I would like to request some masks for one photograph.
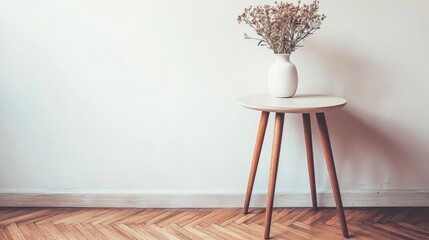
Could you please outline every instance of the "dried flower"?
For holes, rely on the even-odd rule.
[[[251,37],[245,33],[245,39],[253,39],[259,41],[257,46],[265,46],[271,49],[276,53],[287,53],[289,54],[294,51],[298,47],[302,47],[298,44],[318,29],[319,29],[322,22],[327,16],[318,14],[319,4],[319,0],[314,0],[311,4],[307,5],[305,4],[301,5],[301,1],[298,1],[297,6],[291,3],[275,2],[275,6],[266,5],[262,5],[254,7],[245,8],[244,13],[238,16],[237,21],[240,23],[244,22],[253,28],[259,37]]]

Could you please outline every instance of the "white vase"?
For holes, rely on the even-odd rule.
[[[290,54],[275,54],[275,61],[271,65],[269,69],[268,82],[268,88],[271,95],[275,97],[283,98],[292,97],[296,92],[298,84],[298,76],[296,68],[294,64],[290,62]]]

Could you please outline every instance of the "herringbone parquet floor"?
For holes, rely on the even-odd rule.
[[[0,208],[0,239],[7,239],[134,239],[263,239],[263,233],[264,209],[254,209],[247,215],[242,214],[242,209],[88,209],[66,208]],[[429,239],[429,208],[353,208],[346,211],[347,220],[352,239]],[[306,208],[282,208],[274,210],[271,237],[275,239],[342,239],[341,232],[335,208],[323,208],[316,211]]]

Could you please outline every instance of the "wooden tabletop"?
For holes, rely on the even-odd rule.
[[[295,113],[304,113],[325,112],[337,108],[344,106],[347,102],[347,100],[339,97],[323,95],[311,94],[306,94],[296,95],[291,98],[278,98],[274,97],[269,94],[263,94],[259,95],[253,95],[244,97],[239,99],[238,102],[241,106],[251,109],[270,112]]]

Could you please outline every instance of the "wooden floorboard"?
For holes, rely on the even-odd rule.
[[[4,240],[21,239],[25,240],[34,239],[75,239],[79,240],[118,239],[245,239],[263,239],[264,221],[264,209],[251,209],[248,215],[244,215],[241,209],[115,209],[73,208],[0,208],[0,239]],[[429,208],[349,208],[345,210],[351,239],[429,239]],[[308,208],[274,208],[271,235],[272,239],[344,239],[341,234],[341,228],[335,208],[322,208],[315,211]]]

